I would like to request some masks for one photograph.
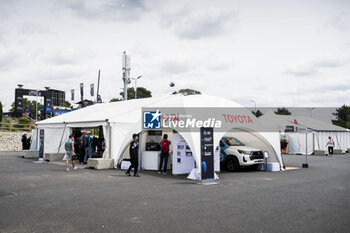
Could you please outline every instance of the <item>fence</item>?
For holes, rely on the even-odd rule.
[[[35,125],[33,123],[29,123],[23,124],[25,123],[9,122],[1,122],[0,125],[0,131],[3,132],[19,132],[26,131],[30,132],[33,129],[35,129]]]

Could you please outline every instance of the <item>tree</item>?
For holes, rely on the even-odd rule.
[[[255,112],[256,111],[252,111],[252,112],[257,118],[263,115],[263,114],[259,109]]]
[[[23,108],[22,113],[27,112],[29,111],[34,117],[36,114],[36,104],[38,104],[37,107],[38,112],[41,108],[42,110],[43,105],[38,102],[34,100],[31,101],[26,98],[23,98]],[[10,113],[11,112],[15,112],[15,105],[14,101],[11,105]]]
[[[350,106],[348,106],[344,104],[339,108],[337,108],[335,113],[332,114],[335,116],[336,116],[336,120],[332,120],[333,124],[343,127],[348,128],[350,129]]]
[[[113,98],[108,102],[115,102],[122,101],[122,99],[117,98]]]
[[[278,108],[276,112],[275,110],[275,114],[280,115],[291,115],[291,113],[287,108],[281,107],[283,108]]]
[[[178,92],[176,91],[171,94],[183,94],[185,96],[192,95],[196,95],[201,94],[201,92],[197,90],[187,88],[185,89],[180,89]]]
[[[71,106],[72,106],[70,102],[66,101],[65,100],[64,107],[71,108]]]
[[[137,87],[137,97],[140,98],[147,98],[152,97],[151,91],[146,89],[147,88],[141,87]],[[127,89],[127,99],[135,99],[135,92],[134,88],[131,87]],[[123,91],[119,93],[122,97],[122,99],[124,95],[124,91]]]
[[[3,106],[1,100],[0,102],[0,124],[1,124],[3,116]]]

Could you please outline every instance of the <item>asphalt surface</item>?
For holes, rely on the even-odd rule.
[[[114,170],[97,171],[88,169],[66,172],[64,166],[47,163],[41,164],[12,155],[0,155],[0,232],[350,232],[350,155],[343,155],[328,157],[309,156],[309,168],[279,172],[251,172],[245,171],[234,173],[224,172],[220,174],[220,183],[216,185],[200,185],[188,180],[183,176],[159,175],[154,172],[141,171],[141,177],[126,177],[122,171]],[[300,166],[304,161],[304,156],[284,156],[287,166]]]

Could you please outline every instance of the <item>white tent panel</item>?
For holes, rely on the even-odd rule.
[[[306,150],[309,155],[313,153],[314,151],[314,133],[309,132],[306,134],[307,133],[286,133],[287,136],[288,134],[289,140],[289,153],[292,154],[306,154]],[[307,134],[307,138],[306,137]]]
[[[70,129],[67,127],[61,127],[57,128],[50,128],[44,129],[44,153],[63,153],[65,152],[64,147],[64,143],[67,141],[70,134]]]

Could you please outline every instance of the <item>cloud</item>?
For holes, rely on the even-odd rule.
[[[139,20],[148,8],[147,4],[151,4],[151,2],[143,0],[123,0],[97,1],[68,0],[61,3],[69,9],[79,16],[86,19],[100,19],[113,21],[117,20],[124,21],[135,21]]]
[[[54,81],[55,85],[59,85],[59,83],[64,83],[66,84],[70,82],[71,83],[75,83],[72,81],[77,80],[82,80],[84,79],[80,79],[85,75],[86,75],[86,71],[83,69],[76,66],[70,65],[66,65],[68,66],[47,66],[40,70],[35,72],[36,73],[31,75],[36,76],[36,80],[40,80],[42,82]]]
[[[0,50],[0,72],[6,72],[12,70],[16,65],[18,61],[18,56],[16,53],[8,51],[2,50]]]
[[[60,66],[65,65],[74,65],[79,64],[88,60],[94,57],[95,56],[90,50],[86,49],[66,49],[64,50],[57,50],[51,53],[51,54],[43,57],[44,61],[46,61],[52,64]]]
[[[322,58],[305,60],[297,64],[292,67],[287,69],[285,72],[288,74],[299,77],[302,76],[310,76],[318,72],[322,69],[327,68],[335,68],[343,66],[348,63],[349,59],[343,56],[340,56],[336,57],[324,57]]]
[[[174,10],[169,12],[166,11],[161,18],[162,25],[165,27],[170,27],[174,32],[177,37],[185,39],[194,40],[204,38],[215,37],[224,33],[228,32],[231,28],[229,27],[233,21],[237,16],[236,12],[232,10],[226,10],[211,8],[191,10],[185,7],[179,7]]]
[[[350,14],[347,12],[341,12],[335,17],[330,20],[327,24],[327,25],[336,29],[340,31],[346,31],[350,29]]]
[[[178,61],[172,60],[174,61],[168,61],[162,64],[161,69],[164,72],[170,74],[178,74],[185,73],[191,70],[191,68],[187,61]]]
[[[214,61],[209,64],[208,64],[206,68],[208,69],[206,70],[213,71],[226,71],[230,69],[232,65],[232,62],[228,61],[218,61],[216,62]]]
[[[51,32],[49,27],[50,26],[39,23],[31,21],[27,21],[23,23],[17,28],[17,33],[26,35],[41,34],[46,34]]]

